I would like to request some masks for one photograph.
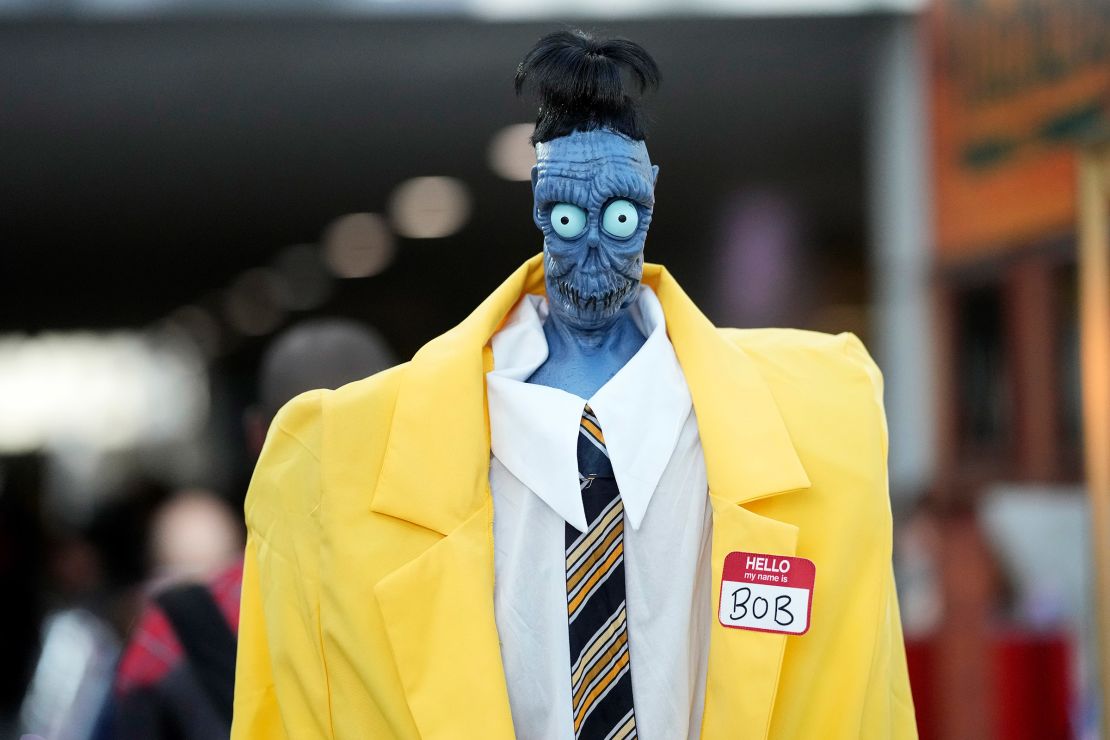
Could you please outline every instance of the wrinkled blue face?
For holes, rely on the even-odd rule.
[[[644,141],[635,141],[606,129],[574,133],[536,145],[537,164],[532,172],[535,223],[544,234],[545,284],[551,311],[575,329],[598,329],[609,325],[621,310],[632,303],[642,276],[644,246],[654,203],[654,186],[659,168],[651,164]]]

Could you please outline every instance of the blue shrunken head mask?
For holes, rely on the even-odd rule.
[[[645,239],[651,222],[658,167],[651,164],[644,140],[644,129],[636,103],[627,90],[622,76],[630,76],[642,92],[659,84],[659,70],[649,54],[640,46],[624,39],[596,40],[581,31],[563,31],[544,36],[522,61],[515,76],[518,93],[527,83],[536,88],[542,101],[533,137],[538,162],[532,171],[534,221],[544,234],[545,284],[551,312],[576,329],[593,330],[608,326],[622,309],[633,303],[642,276]]]
[[[536,145],[537,164],[533,169],[534,221],[544,234],[545,285],[551,309],[571,325],[584,329],[601,328],[634,299],[643,273],[644,247],[654,205],[654,187],[659,168],[651,164],[645,143],[607,129],[574,132]]]

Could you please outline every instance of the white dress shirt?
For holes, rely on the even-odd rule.
[[[625,510],[625,581],[632,688],[639,736],[647,740],[695,739],[700,734],[711,618],[710,569],[711,520],[704,460],[688,388],[666,331],[662,309],[654,293],[644,285],[630,311],[647,340],[638,351],[588,402],[600,422]],[[573,738],[565,574],[565,522],[582,531],[586,526],[577,469],[579,423],[586,400],[566,391],[524,382],[549,356],[543,327],[548,311],[546,298],[529,294],[522,298],[500,331],[491,340],[495,369],[487,374],[492,456],[489,479],[494,503],[495,613],[515,732],[523,740],[558,740]]]

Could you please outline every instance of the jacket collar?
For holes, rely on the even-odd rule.
[[[398,393],[379,481],[370,507],[376,512],[400,518],[447,535],[483,507],[490,497],[488,481],[490,441],[484,373],[492,366],[488,342],[524,293],[544,293],[543,255],[537,255],[520,267],[460,324],[422,347],[405,370]],[[706,461],[709,489],[720,499],[736,505],[810,485],[775,401],[751,358],[714,328],[662,265],[645,264],[643,282],[654,290],[663,308],[667,330],[690,389]],[[422,460],[418,467],[404,462]]]

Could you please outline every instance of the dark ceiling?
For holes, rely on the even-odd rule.
[[[379,277],[346,282],[324,310],[355,315],[379,325],[403,355],[457,321],[541,243],[531,224],[528,185],[500,180],[485,165],[489,137],[504,124],[532,119],[531,107],[513,97],[511,79],[519,57],[554,24],[486,24],[460,19],[404,20],[272,18],[189,19],[136,22],[18,22],[0,27],[0,235],[0,331],[143,325],[225,286],[242,270],[265,262],[286,245],[316,241],[329,220],[351,211],[382,211],[392,186],[413,175],[452,174],[469,183],[476,211],[463,231],[445,240],[402,241],[395,265]],[[660,20],[586,26],[636,39],[654,53],[665,75],[662,91],[649,102],[651,155],[661,168],[648,258],[665,262],[696,297],[706,277],[721,201],[737,187],[773,187],[790,194],[806,216],[812,246],[863,263],[863,128],[869,43],[877,18],[830,18]]]

